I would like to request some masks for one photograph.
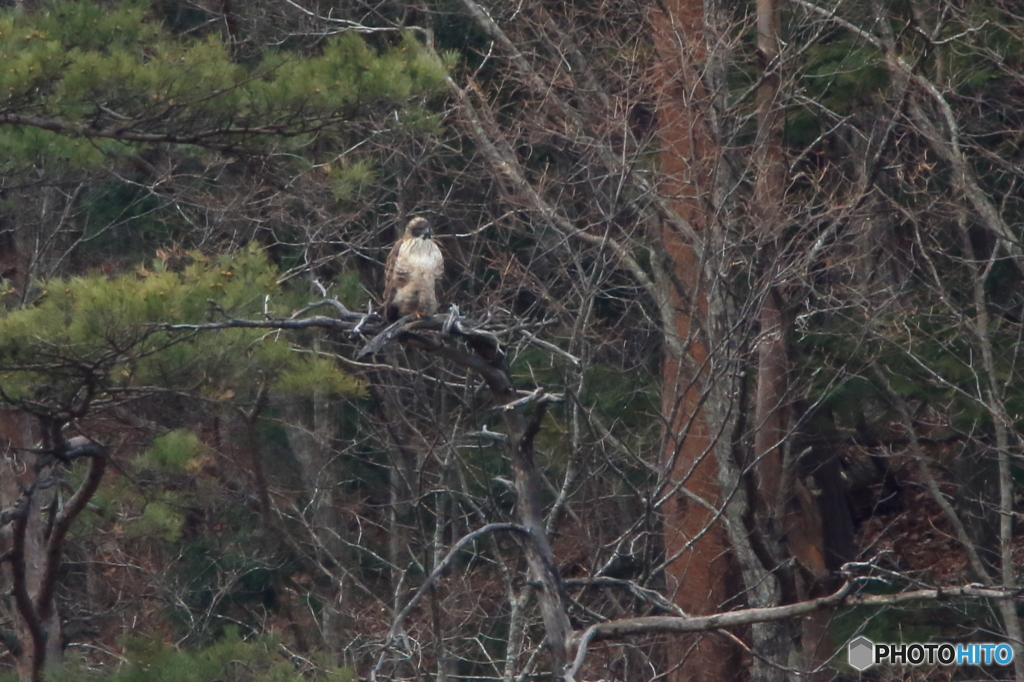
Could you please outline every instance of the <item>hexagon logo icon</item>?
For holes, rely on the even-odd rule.
[[[865,637],[861,636],[851,641],[848,646],[848,659],[849,665],[859,671],[863,671],[873,665],[874,661],[874,643]]]

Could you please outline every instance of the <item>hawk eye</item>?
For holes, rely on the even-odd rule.
[[[431,233],[429,221],[421,217],[414,218],[406,225],[407,234],[412,238],[420,238],[425,236],[429,237]]]

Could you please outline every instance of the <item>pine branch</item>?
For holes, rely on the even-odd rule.
[[[232,145],[216,141],[221,138],[236,138],[255,135],[286,137],[318,131],[343,119],[319,118],[294,125],[230,126],[217,127],[185,133],[155,132],[139,132],[131,129],[130,124],[113,127],[96,127],[62,119],[10,113],[2,113],[0,117],[0,125],[22,126],[44,130],[72,137],[95,139],[109,139],[126,142],[174,144],[184,144],[217,149],[227,149]]]

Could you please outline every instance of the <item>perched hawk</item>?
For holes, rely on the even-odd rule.
[[[422,217],[415,217],[407,224],[404,234],[393,247],[387,260],[385,278],[385,316],[389,323],[409,314],[420,316],[434,314],[438,308],[436,285],[443,273],[443,256],[439,248],[432,239],[429,221]]]

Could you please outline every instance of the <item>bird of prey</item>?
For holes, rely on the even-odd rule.
[[[402,236],[393,247],[387,259],[385,278],[385,317],[390,323],[406,315],[433,315],[438,309],[436,285],[443,273],[443,254],[432,238],[429,221],[421,216],[409,221]]]

